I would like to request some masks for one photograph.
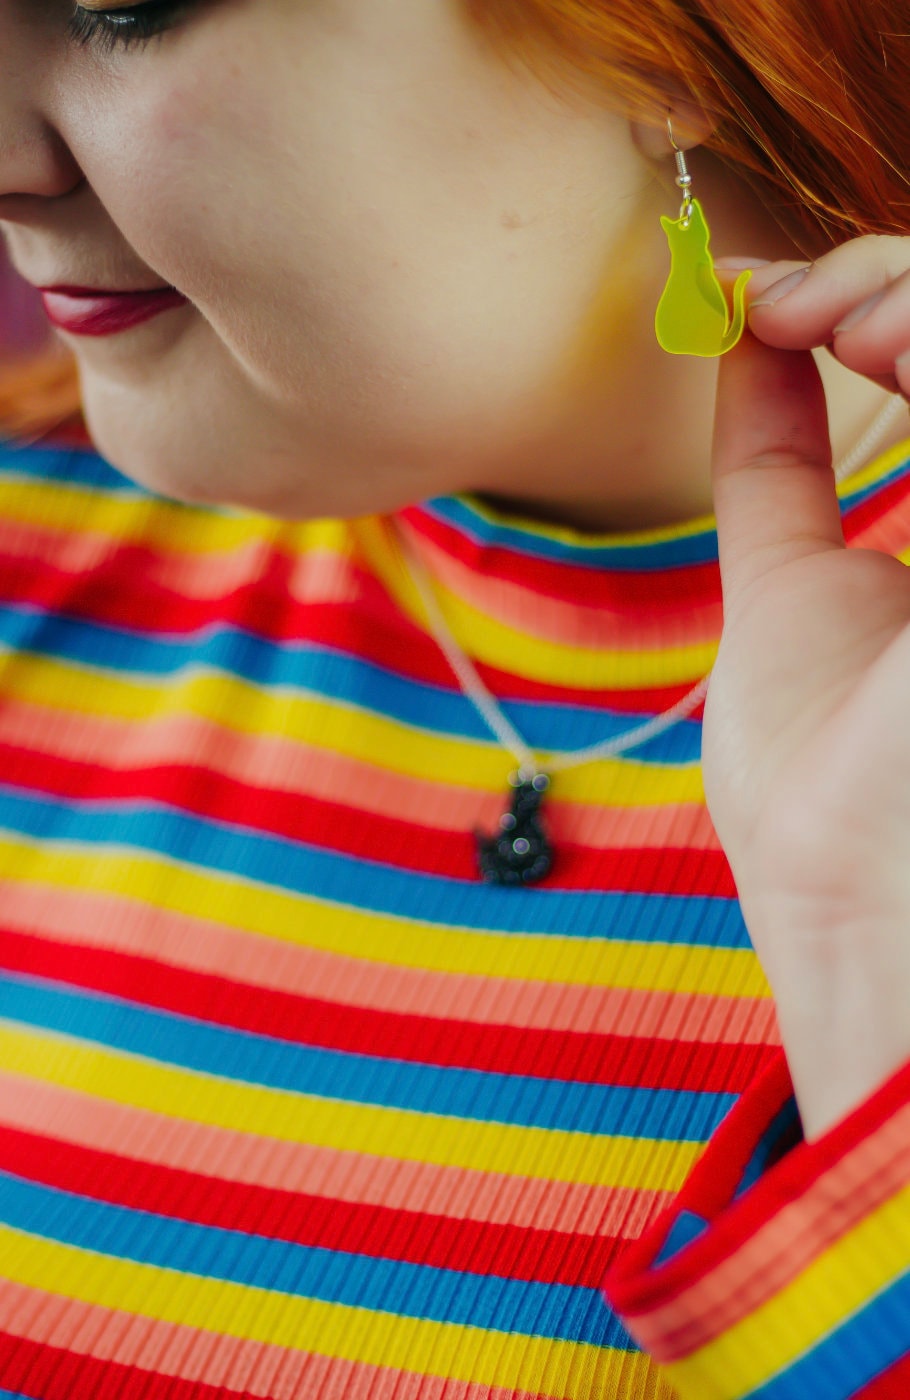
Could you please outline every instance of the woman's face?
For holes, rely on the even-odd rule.
[[[628,405],[627,363],[664,273],[657,214],[671,206],[620,117],[578,97],[568,101],[495,53],[456,0],[158,0],[134,12],[163,21],[163,34],[126,47],[69,38],[70,0],[0,0],[0,220],[15,267],[32,283],[120,289],[174,285],[188,302],[130,330],[101,338],[65,335],[78,360],[89,426],[100,450],[121,470],[168,494],[299,516],[358,514],[457,489],[512,493],[554,467],[553,448],[585,403],[615,422]]]

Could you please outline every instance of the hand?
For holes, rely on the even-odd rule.
[[[774,306],[754,307],[745,340],[721,363],[714,451],[715,495],[725,607],[725,628],[706,706],[704,758],[708,805],[736,878],[747,925],[775,995],[785,1045],[807,1137],[816,1137],[859,1103],[910,1056],[910,569],[884,553],[845,548],[830,458],[825,397],[810,347],[829,345],[843,364],[883,385],[910,394],[910,238],[866,238],[843,246],[817,262],[796,290]],[[749,290],[752,305],[793,265],[773,265],[756,272]],[[875,295],[880,297],[864,319],[839,331],[849,313]]]

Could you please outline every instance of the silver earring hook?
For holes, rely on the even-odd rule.
[[[691,218],[693,201],[691,191],[693,180],[687,166],[685,154],[679,147],[674,136],[671,118],[669,111],[666,120],[669,140],[675,154],[675,159],[678,173],[675,182],[683,193],[683,201],[680,216],[680,220],[683,228],[687,228]]]

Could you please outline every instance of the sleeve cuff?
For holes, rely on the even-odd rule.
[[[861,1394],[881,1400],[910,1392],[910,1062],[828,1133],[811,1144],[803,1140],[785,1056],[781,1053],[724,1120],[671,1209],[625,1252],[606,1280],[605,1293],[639,1344],[667,1368],[668,1375],[684,1396],[717,1397],[820,1395],[834,1399]],[[837,1377],[834,1387],[818,1382],[822,1374]]]

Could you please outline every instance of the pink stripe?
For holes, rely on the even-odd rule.
[[[665,651],[670,643],[669,629],[672,619],[669,603],[649,610],[611,610],[601,607],[585,607],[580,601],[568,602],[501,579],[493,579],[471,568],[422,536],[419,545],[422,556],[433,577],[444,587],[485,616],[511,627],[520,634],[553,642],[578,650],[635,651]],[[689,597],[680,612],[678,645],[687,647],[716,642],[722,629],[722,607],[719,598],[699,607]]]
[[[0,1308],[6,1334],[100,1361],[136,1367],[158,1375],[225,1388],[226,1392],[268,1400],[299,1400],[304,1395],[326,1400],[376,1400],[376,1396],[397,1400],[541,1400],[544,1392],[521,1392],[333,1358],[125,1313],[0,1281]]]
[[[48,725],[47,710],[22,702],[5,702],[0,723],[0,737],[7,743],[77,762],[96,763],[99,753],[104,753],[106,768],[119,769],[211,763],[223,774],[238,781],[296,793],[407,821],[425,827],[462,833],[478,825],[492,827],[503,809],[502,792],[487,793],[398,774],[333,752],[273,736],[240,733],[192,715],[166,716],[135,721],[70,712],[64,724]],[[623,808],[562,802],[555,795],[547,806],[555,839],[596,850],[681,847],[715,852],[720,846],[704,805],[688,804]]]
[[[331,1199],[541,1230],[613,1234],[635,1239],[673,1197],[669,1192],[594,1187],[476,1171],[338,1151],[240,1133],[120,1105],[18,1075],[0,1072],[0,1120],[12,1127],[56,1137],[71,1143],[155,1164],[267,1188],[322,1196]]]
[[[402,967],[334,954],[228,928],[215,922],[160,909],[116,895],[90,893],[10,882],[4,888],[0,928],[150,958],[178,967],[247,984],[376,1010],[558,1031],[590,1032],[735,1045],[779,1045],[780,1039],[772,1000],[663,992],[482,977]]]
[[[836,1253],[839,1241],[907,1185],[907,1143],[910,1138],[910,1104],[815,1181],[807,1192],[785,1205],[775,1200],[773,1216],[690,1288],[677,1292],[672,1301],[636,1316],[636,1335],[664,1361],[692,1355],[761,1307],[830,1249]]]
[[[138,530],[133,540],[91,531],[56,530],[28,523],[19,525],[5,532],[2,558],[53,562],[54,568],[80,576],[107,564],[115,547],[122,560],[130,553],[137,555],[137,568],[159,587],[193,600],[219,600],[261,578],[266,568],[273,572],[278,563],[281,569],[282,592],[298,602],[341,602],[357,598],[358,586],[351,560],[344,554],[320,548],[301,549],[302,537],[298,526],[263,528],[262,536],[231,548],[208,552],[169,551],[159,540],[152,551]],[[144,513],[135,518],[141,527],[145,522]]]
[[[851,547],[873,549],[880,552],[896,556],[906,554],[910,535],[910,500],[901,507],[872,522],[851,540]]]

